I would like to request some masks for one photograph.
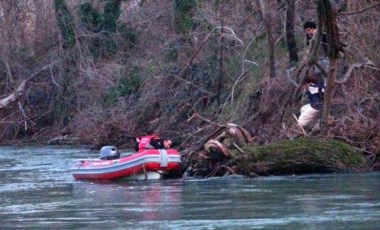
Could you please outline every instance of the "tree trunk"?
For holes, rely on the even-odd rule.
[[[237,158],[234,162],[238,173],[246,175],[250,174],[267,176],[268,175],[284,175],[318,173],[360,172],[370,171],[371,166],[368,160],[359,152],[344,142],[332,140],[300,138],[293,141],[289,140],[275,143],[268,145],[256,147],[247,146],[244,150],[248,155],[245,157]]]
[[[269,5],[270,1],[265,0],[259,0],[261,1],[256,1],[258,7],[260,11],[264,21],[268,38],[268,46],[269,64],[269,68],[270,78],[274,78],[275,76],[275,64],[274,41],[272,23],[272,18]]]
[[[336,12],[333,8],[329,0],[318,0],[318,14],[319,22],[322,22],[326,31],[327,37],[327,41],[329,45],[329,52],[328,56],[330,61],[330,67],[327,78],[324,100],[322,116],[320,123],[321,123],[321,132],[326,134],[327,130],[329,113],[330,113],[331,103],[334,92],[335,86],[335,82],[337,71],[337,67],[339,51],[343,51],[342,44],[340,41],[337,25],[336,18]]]
[[[291,66],[299,61],[298,52],[296,41],[294,34],[294,30],[295,12],[295,4],[294,0],[286,0],[287,7],[286,16],[286,38],[289,55],[289,60]]]
[[[221,8],[220,12],[221,22],[221,39],[220,43],[221,43],[220,47],[219,60],[219,77],[217,85],[217,105],[219,106],[221,104],[220,97],[222,89],[223,77],[223,53],[224,47],[223,43],[224,39],[223,40],[224,32],[224,9],[227,4],[224,4]]]

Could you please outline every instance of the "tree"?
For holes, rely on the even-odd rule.
[[[275,48],[274,50],[275,43],[273,34],[272,19],[272,15],[270,5],[269,6],[270,1],[264,0],[256,0],[256,3],[264,21],[268,39],[268,46],[269,66],[270,79],[275,77]]]
[[[339,52],[343,51],[343,46],[340,39],[337,26],[336,17],[336,10],[332,4],[329,0],[319,0],[317,5],[318,19],[318,24],[320,28],[318,32],[319,41],[322,34],[321,27],[326,29],[327,39],[329,46],[329,51],[328,56],[330,60],[330,64],[327,77],[323,108],[322,117],[320,122],[321,124],[321,130],[324,134],[327,130],[328,121],[328,117],[330,112],[331,102],[334,92],[335,87],[335,83],[337,72]]]
[[[289,55],[289,59],[290,65],[291,65],[298,62],[299,61],[298,52],[297,46],[294,34],[295,34],[294,28],[295,14],[295,1],[293,0],[286,0],[287,7],[286,14],[286,38]]]
[[[65,2],[65,0],[55,0],[55,6],[56,14],[58,25],[60,29],[63,41],[63,48],[72,48],[75,44],[76,40],[75,35],[75,28],[72,15],[71,14]]]

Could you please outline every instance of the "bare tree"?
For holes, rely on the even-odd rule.
[[[289,55],[289,61],[291,65],[298,62],[299,61],[297,45],[296,43],[294,26],[295,20],[295,1],[293,0],[286,0],[287,7],[286,14],[286,38]]]
[[[268,45],[269,65],[269,72],[270,78],[274,78],[276,76],[275,73],[275,48],[274,50],[275,43],[273,34],[272,19],[272,15],[270,5],[270,1],[262,0],[256,0],[256,4],[263,18],[265,25],[268,38]]]
[[[336,17],[336,9],[334,9],[332,3],[328,0],[319,0],[317,5],[318,17],[319,26],[324,26],[326,31],[328,44],[329,44],[329,52],[328,56],[330,60],[330,64],[327,78],[325,94],[324,99],[323,109],[321,121],[321,129],[322,133],[327,132],[328,118],[330,111],[331,103],[334,92],[335,86],[335,82],[337,73],[339,52],[343,51],[343,46],[340,39],[337,26]],[[318,37],[321,37],[322,30],[320,28],[318,32]]]

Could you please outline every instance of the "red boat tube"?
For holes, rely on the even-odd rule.
[[[153,172],[157,173],[163,177],[180,177],[182,170],[182,162],[181,157],[177,150],[172,149],[166,150],[149,149],[144,151],[123,157],[116,159],[107,160],[93,159],[80,160],[72,167],[71,172],[75,179],[100,180],[114,180],[131,177],[132,179],[137,176],[143,174],[146,178],[149,172]]]

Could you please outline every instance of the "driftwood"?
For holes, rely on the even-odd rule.
[[[194,150],[191,154],[187,154],[185,158],[185,162],[190,162],[188,166],[191,175],[206,177],[215,176],[223,176],[233,174],[235,174],[235,170],[228,165],[229,160],[234,159],[244,153],[244,146],[250,144],[254,139],[247,130],[235,124],[230,123],[224,124],[219,124],[201,116],[199,114],[195,114],[187,120],[190,122],[195,119],[199,119],[209,124],[207,127],[209,132],[206,136],[199,141],[200,149]],[[203,128],[202,131],[206,131]]]
[[[204,150],[209,153],[211,152],[218,153],[228,158],[233,157],[231,151],[227,150],[233,146],[241,151],[242,151],[241,147],[252,142],[253,139],[248,131],[241,127],[235,124],[230,123],[224,124],[218,124],[195,113],[188,121],[189,122],[196,118],[200,119],[212,125],[213,130],[203,141],[202,145]]]
[[[58,136],[49,140],[46,144],[49,145],[70,145],[78,143],[78,139],[74,137],[72,137],[68,135],[61,135],[59,136]]]

